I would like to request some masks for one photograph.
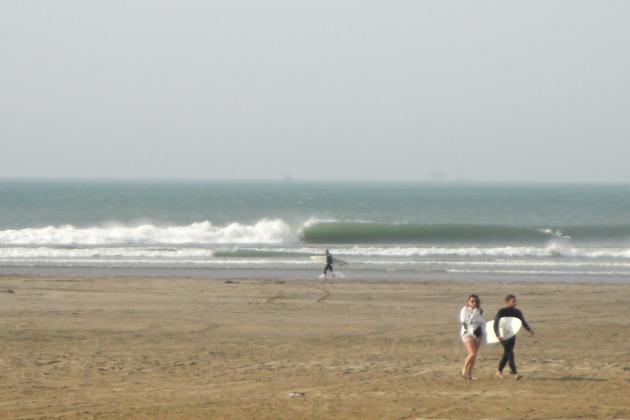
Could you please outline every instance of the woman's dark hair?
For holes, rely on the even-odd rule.
[[[477,299],[476,300],[478,304],[477,306],[480,311],[481,314],[483,314],[483,310],[481,307],[481,302],[479,296],[476,294],[470,294],[468,298],[468,302],[471,298]]]

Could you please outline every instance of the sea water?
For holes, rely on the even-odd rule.
[[[317,279],[324,267],[309,257],[329,251],[349,264],[335,267],[346,279],[367,280],[575,281],[630,282],[630,185],[601,185],[394,183],[196,181],[0,180],[0,274],[200,276],[222,278],[254,278]]]

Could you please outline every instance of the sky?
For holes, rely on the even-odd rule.
[[[2,1],[0,7],[0,177],[44,177],[257,179],[361,180],[545,182],[630,182],[630,1],[421,1],[317,0],[206,1],[116,0],[104,1]]]

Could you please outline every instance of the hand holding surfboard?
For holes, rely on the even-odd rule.
[[[522,326],[522,323],[520,319],[513,317],[502,317],[499,321],[499,330],[500,338],[495,335],[494,328],[494,320],[490,321],[486,323],[486,334],[484,340],[486,344],[494,344],[500,342],[500,341],[509,339],[513,337],[518,333]]]

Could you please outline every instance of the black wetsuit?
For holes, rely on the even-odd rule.
[[[324,269],[324,275],[326,275],[328,270],[331,270],[329,271],[333,272],[333,258],[331,254],[327,254],[326,257],[326,265]]]
[[[504,348],[504,352],[499,364],[498,371],[502,372],[506,364],[508,363],[512,374],[516,374],[517,370],[515,362],[514,351],[516,338],[515,336],[509,339],[500,341]],[[498,311],[495,317],[493,327],[495,333],[498,338],[499,334],[499,320],[503,317],[514,317],[520,319],[525,329],[531,331],[530,327],[524,318],[522,312],[518,309],[510,307],[504,307]]]

